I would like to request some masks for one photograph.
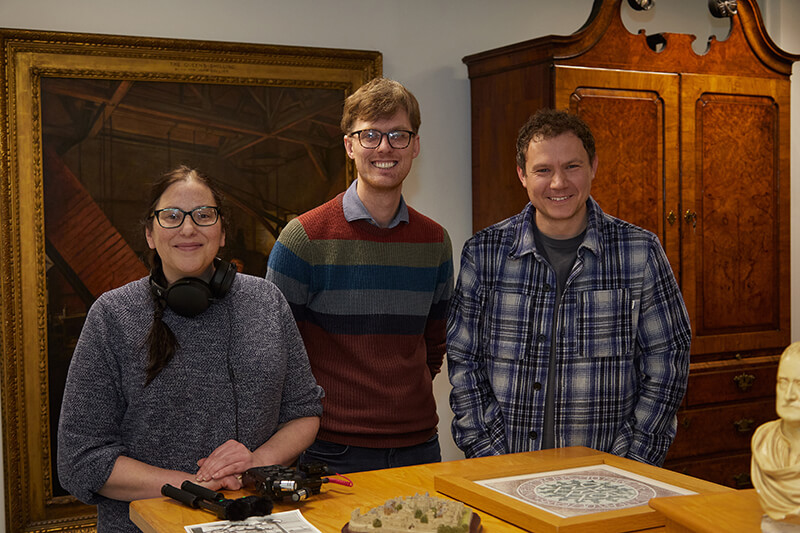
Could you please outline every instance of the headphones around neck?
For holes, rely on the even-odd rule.
[[[192,277],[183,278],[170,285],[165,287],[163,271],[160,267],[152,272],[149,279],[151,292],[159,301],[165,302],[168,307],[178,314],[185,317],[193,317],[205,311],[210,305],[211,301],[224,297],[233,283],[237,270],[236,265],[215,257],[214,263],[215,269],[211,279],[208,283],[201,279]]]

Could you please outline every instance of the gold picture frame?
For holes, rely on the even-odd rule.
[[[438,492],[526,530],[544,533],[604,533],[636,531],[665,526],[665,518],[645,503],[640,506],[594,512],[564,517],[486,486],[484,481],[516,476],[560,474],[565,471],[575,470],[579,472],[597,467],[607,467],[630,473],[632,478],[645,479],[654,485],[665,485],[696,493],[725,492],[731,489],[617,456],[598,452],[592,455],[580,457],[558,457],[542,463],[516,464],[508,468],[495,470],[489,475],[482,472],[461,476],[443,475],[434,477],[434,486]]]
[[[0,29],[0,49],[3,71],[0,81],[0,142],[2,191],[0,195],[0,315],[2,322],[2,418],[6,532],[86,531],[95,530],[95,509],[55,490],[52,443],[61,399],[50,377],[53,313],[49,312],[48,273],[60,256],[46,227],[48,192],[45,175],[52,171],[51,153],[56,152],[60,177],[79,173],[64,162],[67,157],[91,179],[145,174],[135,148],[150,154],[169,154],[155,166],[168,171],[167,165],[193,154],[206,162],[216,161],[233,175],[262,176],[255,167],[233,162],[231,154],[248,153],[247,165],[270,165],[271,173],[297,164],[319,190],[316,203],[343,189],[354,176],[354,169],[341,148],[341,133],[333,117],[346,96],[368,80],[382,73],[382,57],[380,52]],[[266,227],[275,236],[283,222],[306,207],[286,206],[278,213],[251,205],[252,190],[233,191],[234,206]],[[138,194],[138,184],[114,183],[92,197],[97,204],[106,201],[111,189],[119,206],[125,206],[121,195]],[[295,143],[307,159],[296,160],[286,143]],[[262,108],[241,115],[243,96],[252,98],[246,104]],[[214,110],[237,98],[227,109],[231,116],[219,116]],[[269,141],[271,152],[258,153],[254,147]],[[146,91],[130,102],[125,99],[141,87]],[[256,124],[240,122],[257,114],[262,120]],[[135,218],[121,207],[124,220]],[[83,291],[89,299],[94,291],[84,286]],[[298,182],[296,175],[279,178]],[[119,276],[107,285],[122,284]],[[127,159],[113,166],[124,153]],[[65,124],[75,127],[65,134]],[[81,151],[73,148],[83,142]]]

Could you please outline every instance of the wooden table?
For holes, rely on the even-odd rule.
[[[556,469],[549,466],[568,464],[574,466],[597,464],[600,457],[626,462],[632,469],[643,469],[645,473],[658,474],[665,481],[702,493],[732,492],[733,489],[613,456],[582,447],[566,448],[463,460],[349,474],[355,486],[349,487],[329,483],[324,485],[321,493],[299,503],[276,503],[274,512],[299,509],[305,518],[324,533],[338,533],[349,520],[352,510],[360,507],[363,512],[370,508],[381,505],[388,499],[411,496],[418,493],[444,496],[436,492],[434,481],[435,476],[461,476],[493,478],[508,472],[534,472]],[[146,533],[184,533],[184,525],[216,521],[216,517],[209,512],[193,509],[168,498],[156,498],[131,502],[130,515],[133,522]],[[514,532],[524,530],[478,509],[484,533]],[[247,494],[240,491],[229,494],[231,498]],[[663,526],[648,531],[664,531]],[[584,531],[597,531],[590,528]]]
[[[651,499],[649,505],[665,516],[665,531],[669,533],[717,533],[721,531],[734,531],[738,533],[761,533],[762,511],[755,488],[724,493],[658,498]]]

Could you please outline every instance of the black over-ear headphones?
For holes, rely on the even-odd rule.
[[[161,284],[164,279],[163,273],[160,268],[151,274],[149,279],[151,292],[160,300],[165,302],[173,311],[182,316],[193,317],[205,311],[209,306],[212,300],[224,297],[233,283],[237,270],[235,264],[216,258],[214,261],[215,271],[208,283],[201,279],[192,277],[182,278],[166,288]]]

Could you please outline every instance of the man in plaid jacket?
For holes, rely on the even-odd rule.
[[[576,116],[563,111],[543,110],[532,116],[521,130],[517,142],[517,171],[531,201],[521,213],[483,230],[468,240],[463,248],[460,273],[448,316],[448,364],[452,391],[450,401],[455,415],[452,427],[455,443],[470,457],[580,445],[660,466],[676,433],[676,412],[686,390],[691,333],[687,312],[677,283],[657,237],[653,233],[605,214],[589,194],[598,163],[593,137],[587,125]]]

